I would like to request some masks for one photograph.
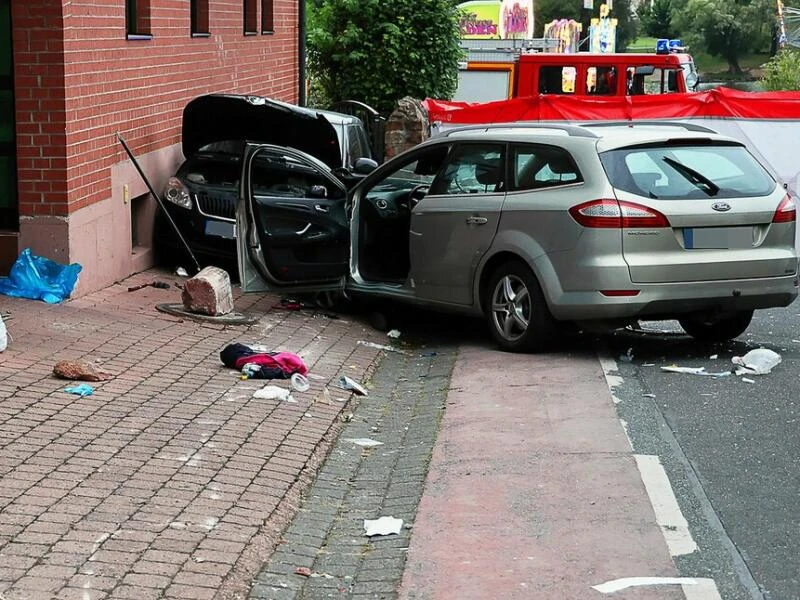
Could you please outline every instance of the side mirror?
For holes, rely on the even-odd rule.
[[[370,173],[378,167],[378,163],[374,160],[370,158],[362,157],[357,159],[354,165],[353,169],[355,173],[365,175]]]

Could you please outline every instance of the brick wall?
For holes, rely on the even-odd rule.
[[[60,3],[46,0],[31,0],[12,3],[12,9],[17,147],[18,191],[20,215],[39,215],[66,214],[68,201],[67,181],[63,29],[62,7]]]
[[[274,1],[274,35],[243,35],[243,0],[209,0],[209,37],[191,37],[188,0],[150,0],[150,40],[126,40],[124,0],[28,0],[13,3],[20,212],[23,217],[42,215],[64,216],[111,197],[111,167],[127,158],[115,135],[121,133],[137,156],[179,143],[182,107],[193,97],[210,92],[256,93],[296,103],[298,86],[297,47],[297,0]]]

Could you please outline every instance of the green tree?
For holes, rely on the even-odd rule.
[[[460,13],[454,0],[323,0],[310,7],[307,43],[309,75],[328,101],[357,100],[367,103],[383,114],[389,113],[400,98],[408,95],[418,98],[431,97],[449,99],[456,91],[458,80],[458,63],[461,58],[459,23]]]
[[[637,15],[643,31],[648,36],[658,38],[666,38],[670,39],[676,37],[675,33],[672,26],[672,0],[654,0],[652,5],[647,1],[641,3],[637,10]]]
[[[762,83],[765,90],[769,91],[800,90],[800,51],[790,48],[785,48],[780,51],[766,63]]]
[[[760,49],[768,42],[770,33],[770,24],[775,20],[772,0],[688,0],[684,2],[673,3],[673,22],[677,31],[681,31],[681,37],[693,47],[698,47],[705,50],[710,54],[724,58],[728,62],[730,74],[740,75],[742,71],[739,62],[739,57],[745,53]]]

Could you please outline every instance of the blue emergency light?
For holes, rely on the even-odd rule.
[[[668,54],[670,51],[670,39],[656,39],[656,54]]]

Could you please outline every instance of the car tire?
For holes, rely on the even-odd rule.
[[[719,318],[709,318],[697,315],[690,315],[679,319],[679,323],[686,333],[698,341],[705,342],[722,342],[731,340],[739,336],[748,328],[753,316],[753,310],[744,310]]]
[[[539,352],[553,345],[557,338],[557,324],[548,307],[540,285],[528,266],[521,262],[513,261],[502,265],[492,274],[485,291],[485,314],[492,337],[501,349],[510,352]]]

